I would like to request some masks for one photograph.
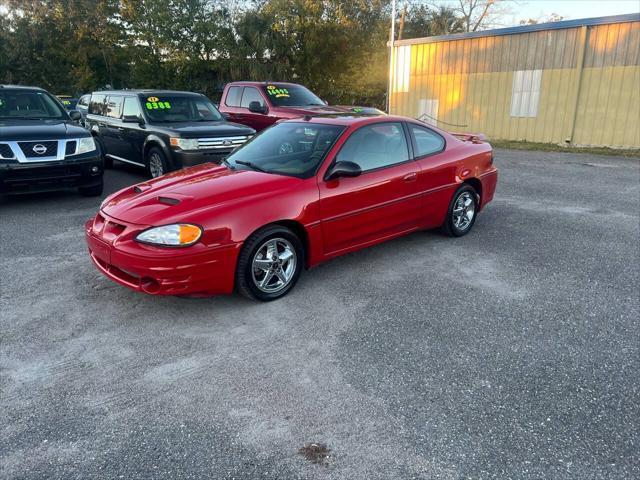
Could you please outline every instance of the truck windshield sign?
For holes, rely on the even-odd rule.
[[[148,110],[169,109],[171,108],[171,103],[168,101],[162,101],[157,97],[147,97],[147,101],[145,105]]]
[[[285,97],[289,97],[290,96],[287,88],[279,88],[274,85],[269,85],[266,87],[268,95],[273,96],[277,98]]]

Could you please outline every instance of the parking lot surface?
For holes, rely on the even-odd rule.
[[[471,234],[454,240],[433,232],[422,232],[334,260],[304,274],[292,293],[280,301],[260,305],[237,296],[197,299],[152,297],[132,292],[105,279],[90,264],[83,238],[83,223],[98,209],[99,199],[84,198],[72,192],[14,198],[0,207],[1,307],[0,477],[7,479],[153,479],[157,478],[226,479],[622,479],[639,478],[640,360],[639,295],[640,171],[638,159],[499,150],[496,157],[501,174],[495,201],[481,213]],[[144,179],[140,171],[120,166],[106,173],[107,193]],[[313,463],[298,451],[312,443],[325,444],[328,455]]]

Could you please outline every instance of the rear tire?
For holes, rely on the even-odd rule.
[[[146,163],[147,171],[148,175],[152,178],[156,178],[165,174],[169,172],[170,170],[169,164],[166,157],[164,153],[160,148],[156,147],[152,147],[148,152],[146,158]]]
[[[238,292],[247,298],[266,302],[279,299],[292,290],[299,278],[304,262],[304,250],[302,242],[294,232],[287,228],[277,225],[273,225],[262,228],[250,236],[245,243],[240,253],[236,270],[236,285]]]
[[[103,191],[104,183],[102,177],[99,184],[87,187],[79,187],[78,189],[81,195],[89,197],[93,197],[102,195]]]
[[[463,184],[458,188],[453,196],[448,209],[446,218],[442,228],[443,232],[449,236],[460,237],[467,234],[472,228],[476,219],[479,205],[477,192],[470,184]]]

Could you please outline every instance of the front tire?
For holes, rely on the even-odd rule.
[[[170,171],[169,164],[166,157],[164,153],[160,148],[156,147],[152,147],[148,152],[146,161],[147,167],[147,172],[151,178],[156,178],[162,176]]]
[[[262,228],[250,236],[245,243],[239,257],[236,272],[236,283],[239,293],[248,298],[261,301],[271,301],[282,297],[288,293],[296,284],[300,275],[304,261],[304,249],[302,243],[296,234],[288,228],[277,225]]]
[[[477,192],[471,185],[463,184],[456,191],[450,203],[445,222],[443,225],[443,230],[447,235],[455,237],[460,237],[467,234],[471,229],[475,222],[479,205]]]

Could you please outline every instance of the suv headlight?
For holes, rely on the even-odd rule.
[[[79,138],[78,143],[77,154],[87,153],[96,150],[96,145],[93,137],[87,137],[83,138]]]
[[[170,137],[170,143],[172,146],[176,146],[183,150],[197,150],[199,147],[199,143],[197,138],[191,139],[186,138]]]
[[[136,236],[136,240],[143,243],[151,244],[161,246],[188,246],[192,245],[198,241],[202,234],[202,230],[200,226],[189,224],[173,224],[147,229]]]

